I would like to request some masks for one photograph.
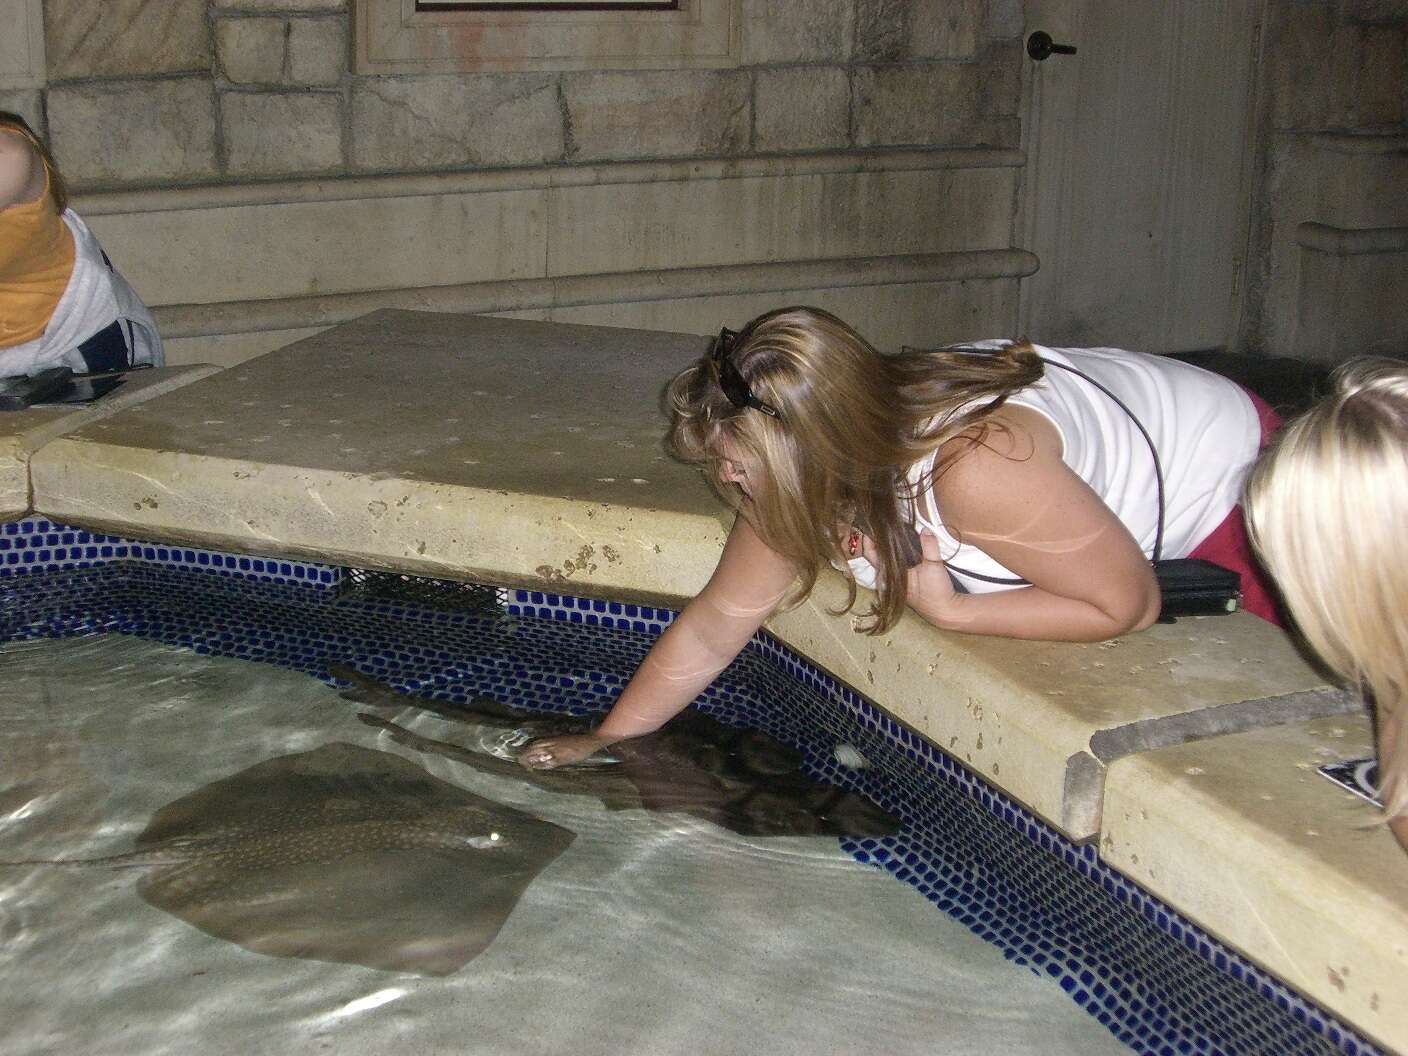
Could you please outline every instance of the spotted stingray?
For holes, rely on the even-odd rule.
[[[345,665],[333,665],[328,673],[349,685],[340,695],[359,703],[395,709],[418,707],[479,730],[467,745],[424,737],[382,715],[364,711],[358,718],[406,747],[455,759],[482,771],[528,782],[552,792],[594,795],[610,810],[635,808],[690,815],[746,836],[817,835],[883,836],[898,832],[900,821],[858,793],[818,781],[802,771],[802,754],[761,731],[732,728],[696,710],[688,709],[654,733],[618,743],[603,757],[593,757],[586,765],[544,771],[526,769],[515,762],[515,753],[531,738],[585,730],[592,720],[522,711],[479,695],[461,707],[404,695]]]
[[[490,945],[528,884],[574,841],[573,832],[443,782],[397,755],[344,743],[332,743],[310,751],[271,759],[177,799],[156,813],[129,854],[97,859],[2,864],[10,866],[47,864],[151,867],[137,886],[143,900],[208,933],[262,954],[358,964],[374,968],[438,976],[454,972]]]

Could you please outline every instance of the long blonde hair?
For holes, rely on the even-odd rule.
[[[46,144],[30,127],[23,117],[13,112],[0,110],[0,129],[16,133],[28,140],[40,156],[46,169],[50,194],[57,212],[62,213],[66,208],[68,199],[67,188],[51,152]]]
[[[1379,744],[1382,797],[1389,819],[1408,815],[1408,720],[1403,712],[1408,696],[1408,459],[1408,363],[1383,359],[1365,359],[1351,362],[1334,372],[1332,395],[1291,423],[1254,469],[1247,485],[1246,514],[1251,539],[1278,583],[1295,622],[1309,644],[1337,674],[1366,691],[1383,714],[1396,717],[1397,736],[1393,744]]]
[[[722,463],[734,453],[756,462],[763,470],[750,484],[752,520],[766,544],[796,565],[800,579],[792,604],[804,599],[814,586],[821,560],[847,567],[841,539],[847,526],[861,526],[877,547],[877,598],[867,613],[870,634],[886,631],[897,621],[906,604],[906,555],[917,541],[909,510],[931,481],[910,488],[905,475],[912,464],[958,435],[983,444],[991,426],[984,420],[1012,394],[1041,378],[1044,366],[1029,343],[1019,343],[979,356],[949,350],[911,351],[883,356],[843,320],[817,308],[787,307],[758,316],[739,333],[728,357],[756,396],[779,410],[779,418],[728,401],[709,355],[677,375],[666,392],[671,421],[668,444],[678,459],[703,466],[725,497],[738,504],[742,492],[722,483]],[[853,577],[842,613],[855,606],[857,594]],[[944,456],[935,471],[941,473],[961,451]]]

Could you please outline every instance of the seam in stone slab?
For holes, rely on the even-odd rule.
[[[213,184],[176,188],[81,193],[73,196],[74,208],[86,217],[283,204],[315,203],[382,198],[434,196],[578,186],[910,171],[940,169],[1020,167],[1026,163],[1023,151],[1005,148],[942,148],[934,149],[855,149],[811,154],[542,166],[461,172],[305,179],[233,184]]]
[[[916,284],[984,279],[1017,279],[1035,272],[1039,260],[1023,249],[988,250],[891,256],[854,257],[610,273],[518,280],[496,280],[462,284],[204,304],[168,305],[152,309],[160,330],[169,339],[287,330],[332,325],[351,321],[372,311],[388,308],[454,313],[492,314],[496,312],[799,290]]]
[[[1089,753],[1081,751],[1068,758],[1063,779],[1063,795],[1060,827],[1077,843],[1088,842],[1099,836],[1106,770],[1104,764]]]
[[[1307,221],[1297,225],[1296,240],[1300,246],[1316,251],[1337,256],[1349,256],[1408,252],[1408,227],[1393,227],[1350,229],[1339,228],[1316,222]]]
[[[1228,703],[1190,712],[1139,721],[1092,733],[1089,751],[1078,752],[1068,758],[1063,786],[1062,825],[1069,833],[1093,836],[1100,831],[1105,775],[1109,764],[1122,757],[1200,740],[1262,728],[1292,724],[1318,718],[1359,712],[1364,706],[1360,695],[1344,689],[1328,687]]]
[[[1105,765],[1124,755],[1153,750],[1202,739],[1354,712],[1364,707],[1358,694],[1341,688],[1324,687],[1224,704],[1196,711],[1139,721],[1095,732],[1090,739],[1091,753]]]

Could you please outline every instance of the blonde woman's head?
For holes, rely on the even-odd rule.
[[[668,444],[679,459],[704,466],[726,497],[750,500],[750,516],[766,543],[797,566],[801,582],[797,598],[805,597],[815,583],[819,561],[846,566],[841,539],[851,526],[863,528],[875,543],[879,587],[870,630],[883,631],[893,625],[905,607],[905,554],[915,546],[914,530],[902,494],[909,465],[972,421],[974,414],[958,415],[946,427],[932,428],[956,408],[1006,393],[1040,376],[1040,363],[1033,353],[1012,371],[1013,357],[1003,353],[976,359],[936,351],[883,355],[846,322],[819,308],[788,307],[760,315],[735,335],[723,334],[710,353],[676,377],[666,393],[672,422]],[[855,604],[855,585],[852,580],[846,609]]]
[[[804,596],[814,583],[818,556],[841,559],[837,528],[865,517],[878,502],[894,506],[895,421],[891,409],[892,384],[879,353],[843,320],[816,308],[794,307],[765,313],[734,335],[725,334],[707,356],[674,378],[667,395],[671,415],[670,448],[683,461],[704,465],[727,498],[751,500],[751,515],[767,543],[798,566]],[[735,373],[752,396],[777,414],[730,400],[722,374]]]
[[[51,152],[46,144],[30,127],[23,117],[13,112],[0,110],[0,130],[17,134],[27,140],[35,150],[45,166],[50,194],[57,212],[62,213],[67,205],[68,198],[66,186]]]
[[[1408,717],[1401,714],[1408,703],[1408,362],[1366,358],[1345,365],[1333,375],[1333,391],[1325,400],[1289,424],[1252,472],[1247,485],[1246,514],[1252,541],[1278,583],[1291,614],[1310,646],[1345,680],[1369,690],[1380,710],[1397,717],[1398,742],[1408,741]],[[1391,818],[1408,814],[1408,743],[1380,744],[1384,804]]]

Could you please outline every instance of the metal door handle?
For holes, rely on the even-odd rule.
[[[1027,38],[1026,49],[1028,54],[1034,61],[1043,61],[1053,54],[1077,54],[1076,46],[1055,43],[1050,35],[1044,31],[1035,31]]]

